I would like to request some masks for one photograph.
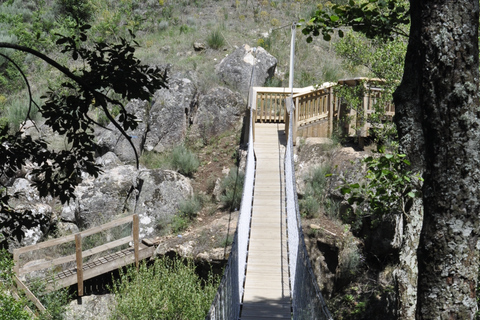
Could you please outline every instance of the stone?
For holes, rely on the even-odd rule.
[[[196,88],[191,80],[184,78],[171,78],[168,83],[169,89],[164,88],[157,91],[154,96],[148,119],[148,129],[144,145],[145,150],[150,151],[162,152],[171,148],[184,140],[188,129],[196,103]]]
[[[205,143],[212,137],[234,128],[238,129],[241,124],[240,120],[242,119],[246,109],[245,101],[243,99],[240,94],[234,92],[227,88],[222,87],[218,87],[211,90],[206,94],[199,97],[198,102],[198,109],[195,115],[191,129],[192,135],[202,139]]]
[[[267,80],[274,76],[277,63],[278,60],[261,47],[252,48],[246,44],[243,47],[238,48],[232,53],[225,57],[215,68],[216,73],[224,83],[232,87],[242,94],[245,98],[248,95],[252,76],[252,68],[254,65],[253,86],[263,86]]]
[[[196,52],[200,52],[206,50],[206,45],[203,43],[195,41],[193,45],[194,49]]]
[[[174,171],[168,170],[155,169],[151,170],[143,170],[139,173],[138,198],[135,207],[135,213],[139,215],[140,221],[140,238],[151,236],[166,228],[176,214],[178,214],[178,207],[179,203],[193,196],[193,188],[189,179]]]
[[[135,154],[140,155],[142,151],[148,127],[148,116],[149,102],[137,99],[133,99],[126,105],[126,110],[137,118],[139,122],[137,128],[126,132],[130,138],[131,144],[129,141],[111,122],[106,129],[102,128],[97,128],[95,131],[95,135],[97,139],[97,143],[101,150],[101,155],[111,152],[115,153],[122,162],[129,163],[133,163],[137,160]],[[115,118],[118,122],[120,115]]]
[[[135,192],[137,181],[138,172],[134,166],[128,165],[123,165],[106,170],[100,175],[96,179],[92,178],[84,180],[75,190],[76,197],[73,209],[75,213],[75,221],[80,229],[87,229],[108,222],[132,212],[135,205],[135,197],[130,195]]]

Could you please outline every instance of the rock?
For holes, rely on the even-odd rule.
[[[195,51],[198,52],[200,52],[206,50],[206,45],[204,43],[198,42],[194,42],[193,46]]]
[[[79,229],[77,225],[73,223],[65,222],[64,222],[61,221],[57,223],[58,234],[62,236],[66,236],[72,234],[78,233],[79,231]]]
[[[75,190],[76,197],[73,209],[75,213],[75,221],[80,229],[87,229],[107,222],[124,215],[125,212],[131,212],[135,206],[135,196],[130,196],[137,184],[137,179],[138,173],[134,166],[128,165],[123,165],[105,171],[95,179],[91,178],[83,181]]]
[[[196,88],[192,81],[186,78],[180,79],[169,79],[168,88],[159,90],[155,93],[149,116],[149,130],[147,133],[144,148],[149,151],[163,152],[184,140],[196,103]]]
[[[127,104],[126,109],[129,113],[133,114],[139,120],[137,128],[126,132],[130,137],[132,144],[131,144],[126,137],[121,134],[115,126],[111,122],[107,127],[107,129],[99,128],[95,130],[95,135],[98,141],[97,143],[101,150],[101,154],[104,154],[110,151],[116,154],[120,160],[126,163],[131,163],[135,162],[135,151],[131,145],[135,147],[138,157],[141,153],[148,128],[148,102],[136,99],[133,99]],[[118,122],[120,115],[116,119]]]
[[[100,165],[105,169],[109,169],[114,168],[114,167],[123,165],[122,161],[119,158],[115,153],[111,152],[107,152],[107,153],[100,157],[96,159],[96,163]]]
[[[243,47],[237,49],[222,60],[216,67],[216,72],[220,79],[226,84],[236,89],[245,97],[248,95],[252,73],[252,66],[255,66],[255,69],[253,81],[253,86],[263,86],[267,79],[271,78],[274,76],[277,63],[277,59],[271,55],[264,49],[262,47],[252,48],[245,44]]]
[[[150,236],[163,229],[170,223],[173,216],[178,213],[178,206],[180,202],[193,196],[193,189],[189,179],[174,171],[168,170],[155,169],[153,170],[142,170],[138,176],[139,182],[138,188],[139,193],[135,209],[135,213],[139,215],[140,221],[140,238]]]
[[[206,94],[199,97],[198,104],[198,109],[194,119],[191,130],[193,135],[200,138],[205,142],[214,136],[237,127],[238,127],[246,109],[245,103],[240,94],[234,92],[229,89],[223,87],[219,87],[211,90]]]
[[[52,208],[46,202],[52,198],[40,199],[37,189],[32,186],[32,182],[23,178],[19,178],[14,181],[11,188],[6,192],[11,196],[9,203],[16,211],[11,213],[4,212],[0,216],[0,232],[4,235],[7,246],[10,250],[20,247],[35,244],[42,240],[49,230],[51,226],[55,221]]]
[[[111,307],[114,303],[114,294],[108,294],[98,295],[92,294],[80,298],[81,303],[76,300],[70,302],[66,309],[65,316],[66,319],[99,320],[106,320],[110,319],[110,313]]]

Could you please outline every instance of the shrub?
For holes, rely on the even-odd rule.
[[[227,176],[223,180],[221,184],[222,190],[223,190],[220,199],[224,207],[229,209],[232,211],[239,208],[241,201],[243,191],[244,179],[244,173],[236,169],[238,168],[232,168]]]
[[[115,295],[115,304],[112,311],[111,319],[120,320],[126,319],[130,320],[141,319],[204,319],[216,292],[218,278],[209,273],[207,280],[200,279],[195,272],[195,266],[191,260],[184,262],[177,260],[171,260],[163,258],[155,261],[153,265],[149,267],[145,264],[141,265],[138,272],[132,267],[120,274],[120,280],[113,284],[112,291]]]
[[[194,218],[201,209],[202,209],[203,205],[203,201],[202,197],[198,195],[194,195],[194,196],[179,203],[179,213],[184,216],[190,219]]]
[[[320,206],[318,202],[313,196],[310,195],[305,198],[300,200],[299,203],[299,208],[301,213],[308,218],[312,218],[316,217],[320,208]]]
[[[208,35],[207,39],[207,43],[209,47],[216,50],[224,46],[225,44],[225,40],[223,36],[220,31],[220,30],[216,29],[218,30],[214,30]]]
[[[181,145],[176,147],[172,150],[171,159],[171,164],[173,168],[182,174],[191,177],[197,170],[200,164],[197,156],[185,147],[186,146]]]
[[[58,14],[64,16],[68,16],[74,19],[79,21],[86,22],[90,20],[93,14],[93,8],[88,0],[56,0],[54,10]]]

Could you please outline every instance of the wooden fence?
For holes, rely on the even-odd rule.
[[[139,243],[139,220],[138,215],[131,215],[75,234],[25,247],[14,250],[13,255],[15,264],[14,269],[17,287],[25,291],[28,297],[42,310],[41,304],[20,279],[25,275],[42,270],[54,270],[54,276],[48,279],[47,290],[59,289],[77,283],[78,296],[84,295],[83,281],[133,263],[138,267],[139,261],[152,255],[154,249]],[[87,237],[119,227],[132,222],[131,235],[117,239],[86,250],[82,250],[82,241]],[[36,258],[43,253],[39,250],[50,249],[61,252],[65,245],[74,246],[75,253],[47,260],[43,259],[24,263],[20,257],[28,254]],[[60,271],[56,268],[75,262],[75,267]],[[95,258],[84,264],[84,259],[90,257]],[[127,245],[127,249],[119,250],[118,247]],[[133,243],[133,249],[128,245]],[[104,254],[109,251],[107,255]]]
[[[319,87],[293,88],[294,121],[293,128],[294,144],[299,129],[314,123],[320,123],[323,127],[324,137],[331,137],[334,126],[334,119],[338,122],[345,134],[352,136],[366,137],[372,124],[364,120],[375,111],[374,107],[382,96],[383,92],[381,85],[383,81],[379,79],[355,78],[337,81],[336,83],[326,83]],[[286,104],[286,100],[291,94],[288,88],[272,87],[252,87],[250,106],[254,111],[254,122],[262,122],[285,123],[287,132],[289,118]],[[350,108],[336,93],[335,88],[342,85],[353,86],[363,85],[365,87],[362,105],[359,109]],[[385,111],[384,115],[391,120],[395,112],[392,102],[384,105]]]

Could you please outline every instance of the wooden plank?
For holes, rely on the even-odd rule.
[[[84,237],[110,229],[130,222],[133,220],[133,215],[131,215],[126,217],[115,220],[97,227],[92,228],[81,232],[82,236]]]
[[[76,254],[77,253],[62,257],[36,264],[31,266],[20,268],[17,274],[21,275],[35,271],[41,270],[74,261],[76,261]],[[82,252],[83,257],[85,258],[98,253],[108,250],[112,249],[121,245],[126,244],[134,240],[132,236],[128,236],[123,238],[104,244]]]
[[[14,249],[14,253],[17,257],[21,254],[28,252],[46,248],[58,245],[69,242],[75,241],[75,234],[70,235],[60,238],[51,240],[20,248]],[[85,237],[117,226],[127,223],[131,221],[133,216],[128,216],[99,226],[79,233]]]
[[[14,275],[14,279],[16,284],[18,288],[25,292],[26,296],[30,299],[41,312],[45,312],[47,310],[46,309],[43,305],[38,299],[29,289],[17,276],[18,275]]]
[[[76,254],[77,272],[77,287],[78,291],[77,293],[79,297],[83,296],[83,268],[82,247],[82,235],[80,234],[76,234],[75,237]]]

